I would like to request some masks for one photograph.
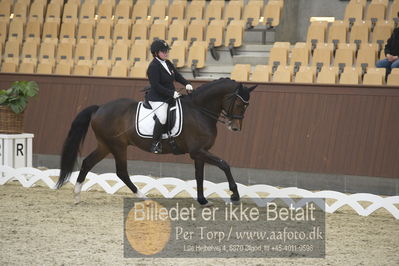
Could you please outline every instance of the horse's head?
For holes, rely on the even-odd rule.
[[[228,128],[233,131],[240,131],[242,127],[242,121],[244,117],[245,112],[249,104],[250,94],[257,86],[257,85],[248,88],[244,86],[240,83],[237,87],[234,92],[225,96],[222,104],[222,108],[224,112],[224,116],[228,119]]]

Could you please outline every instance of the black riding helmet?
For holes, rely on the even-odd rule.
[[[151,52],[154,57],[157,56],[158,52],[163,51],[161,52],[166,52],[171,49],[170,48],[168,44],[163,40],[162,40],[156,39],[158,40],[154,40],[150,48]]]

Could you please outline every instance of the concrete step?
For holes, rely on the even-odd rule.
[[[266,64],[270,49],[271,49],[272,45],[245,45],[235,50],[236,54],[232,57],[231,57],[229,49],[225,47],[218,48],[217,51],[220,57],[218,60],[213,59],[209,51],[207,57],[206,65],[214,65],[249,64],[253,65],[260,64]]]
[[[199,75],[198,79],[207,79],[212,80],[217,79],[223,77],[230,77],[232,69],[233,69],[233,65],[211,65],[199,70]],[[180,70],[181,73],[185,78],[192,79],[194,78],[192,74],[192,72],[190,68],[184,68]]]
[[[269,44],[264,45],[260,44],[247,44],[235,50],[237,54],[231,57],[230,52],[228,48],[223,46],[216,49],[219,54],[219,60],[214,59],[209,51],[207,53],[206,67],[199,71],[200,75],[197,79],[203,79],[210,80],[217,79],[221,77],[230,77],[234,64],[249,64],[252,66],[259,64],[267,64],[270,51],[273,45]],[[194,79],[192,72],[190,67],[185,67],[179,70],[186,79]]]
[[[261,55],[261,54],[256,56],[244,55],[238,55],[233,57],[233,64],[249,64],[253,66],[260,64],[267,64],[269,56],[268,55]]]

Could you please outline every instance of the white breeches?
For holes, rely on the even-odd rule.
[[[167,117],[168,103],[156,101],[149,101],[149,103],[154,111],[154,112],[158,118],[161,124],[163,125],[166,123]]]

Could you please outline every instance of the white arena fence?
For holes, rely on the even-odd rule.
[[[334,191],[322,191],[314,192],[294,187],[284,188],[278,188],[267,185],[252,185],[248,186],[237,183],[241,197],[246,197],[254,199],[258,205],[264,205],[276,198],[326,198],[325,206],[319,206],[328,213],[333,213],[343,206],[348,205],[360,215],[367,216],[379,209],[383,208],[390,213],[397,219],[399,219],[399,196],[382,197],[377,195],[367,193],[347,194]],[[136,184],[143,184],[140,187],[141,192],[145,194],[154,189],[158,191],[164,198],[172,198],[183,192],[188,193],[191,197],[196,198],[197,194],[195,180],[185,181],[175,178],[154,178],[147,176],[139,175],[135,175],[130,178]],[[41,170],[34,168],[20,168],[16,169],[6,166],[0,166],[0,186],[12,181],[17,181],[24,187],[33,187],[40,181],[45,183],[49,188],[54,189],[56,182],[50,177],[59,176],[60,169]],[[81,191],[88,191],[95,185],[101,187],[107,194],[114,194],[126,185],[113,173],[99,174],[89,172]],[[204,181],[204,193],[206,197],[213,194],[225,199],[230,197],[227,182],[219,183],[215,183],[208,181]],[[75,172],[71,175],[70,182],[74,185],[79,172]],[[364,202],[368,203],[368,207],[363,207],[359,202]],[[296,202],[292,201],[296,206],[300,206],[300,202]],[[332,202],[329,206],[327,202],[328,199]],[[171,190],[166,187],[173,187]],[[267,194],[266,198],[263,194]]]

